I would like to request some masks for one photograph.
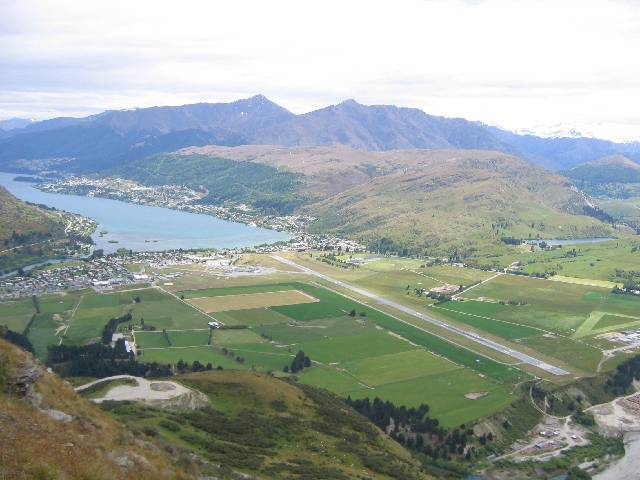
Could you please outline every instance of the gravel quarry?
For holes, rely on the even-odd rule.
[[[125,375],[118,375],[97,380],[78,387],[74,390],[80,393],[100,384],[117,380],[130,380],[136,384],[116,385],[106,391],[102,397],[91,399],[95,403],[101,403],[105,401],[135,401],[163,408],[188,408],[193,409],[202,407],[208,403],[208,398],[200,392],[188,388],[178,383],[170,381],[151,381],[144,378]]]

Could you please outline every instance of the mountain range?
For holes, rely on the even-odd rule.
[[[614,141],[612,142],[629,143],[640,141],[640,131],[637,126],[633,125],[619,124],[614,124],[602,122],[594,122],[583,124],[575,124],[561,123],[550,125],[539,125],[529,128],[523,128],[512,131],[522,135],[530,135],[548,138],[593,138]]]
[[[15,129],[20,129],[25,127],[34,121],[30,119],[18,118],[11,118],[9,119],[0,120],[0,131],[7,131]]]
[[[345,145],[359,150],[383,151],[403,149],[471,149],[494,150],[517,155],[552,170],[562,170],[609,155],[622,154],[640,163],[640,143],[619,143],[592,138],[545,138],[532,135],[521,135],[500,128],[458,118],[450,118],[430,115],[418,109],[383,105],[366,106],[350,100],[297,116],[261,95],[257,96],[228,103],[206,103],[110,111],[82,118],[63,117],[37,122],[3,132],[0,136],[0,168],[18,170],[53,168],[76,172],[89,172],[112,168],[155,153],[171,151],[190,146],[216,145],[229,146],[266,144],[292,146]]]

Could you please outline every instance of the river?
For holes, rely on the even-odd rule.
[[[246,247],[289,240],[290,234],[220,219],[212,216],[180,211],[161,207],[141,205],[103,198],[49,193],[38,190],[32,183],[14,181],[16,174],[0,173],[0,184],[15,196],[23,200],[48,206],[85,216],[92,219],[98,223],[98,227],[92,237],[97,247],[110,254],[120,248],[131,249],[135,251],[153,251],[174,249]],[[102,231],[108,232],[101,236]]]
[[[640,432],[629,432],[624,434],[625,452],[625,456],[613,463],[601,473],[594,476],[594,480],[640,480]]]

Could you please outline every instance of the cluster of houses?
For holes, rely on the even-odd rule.
[[[208,194],[206,190],[198,190],[179,185],[144,186],[134,181],[116,177],[96,178],[80,176],[68,178],[60,181],[39,184],[38,188],[48,192],[83,195],[114,199],[138,204],[159,206],[196,213],[211,215],[223,219],[271,229],[279,231],[299,232],[303,230],[306,225],[313,221],[312,217],[301,215],[279,216],[267,215],[244,204],[229,206],[211,205],[199,202]]]
[[[123,262],[111,257],[97,258],[78,263],[63,264],[56,268],[33,270],[23,275],[16,275],[0,280],[0,298],[15,298],[46,293],[54,293],[69,289],[87,288],[92,286],[101,287],[111,287],[134,282],[130,272],[126,268]]]
[[[143,264],[153,268],[184,265],[202,264],[234,274],[259,274],[261,267],[249,266],[235,266],[232,261],[243,253],[271,253],[287,251],[327,250],[349,252],[360,252],[366,249],[356,242],[329,235],[313,235],[299,234],[292,241],[285,243],[223,250],[210,252],[186,251],[132,252],[125,254],[115,254],[87,258],[79,262],[68,262],[51,269],[35,269],[25,274],[0,278],[0,298],[17,298],[26,296],[60,292],[69,289],[78,289],[90,287],[100,290],[136,283],[148,283],[154,280],[151,276],[143,272],[132,272],[127,268],[127,264]],[[182,275],[178,272],[162,275],[166,280]]]
[[[277,251],[305,251],[309,250],[332,251],[339,251],[347,253],[354,253],[367,251],[364,246],[355,241],[345,239],[331,235],[317,235],[299,234],[291,241],[284,245],[279,245]]]

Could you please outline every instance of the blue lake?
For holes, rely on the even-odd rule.
[[[22,200],[45,205],[70,212],[79,214],[92,219],[98,223],[98,227],[93,236],[97,248],[101,248],[108,253],[124,248],[140,251],[152,251],[173,249],[246,247],[286,240],[290,239],[290,234],[219,219],[208,215],[197,214],[158,207],[133,204],[115,200],[44,192],[37,189],[30,183],[14,181],[16,174],[0,173],[0,184],[15,196]],[[108,233],[101,237],[98,233],[105,229]],[[110,244],[109,240],[119,242]]]
[[[554,246],[575,245],[595,243],[599,243],[614,240],[616,239],[609,237],[594,237],[592,238],[566,239],[559,239],[537,240],[527,240],[527,244],[537,244],[544,241],[547,245]]]

